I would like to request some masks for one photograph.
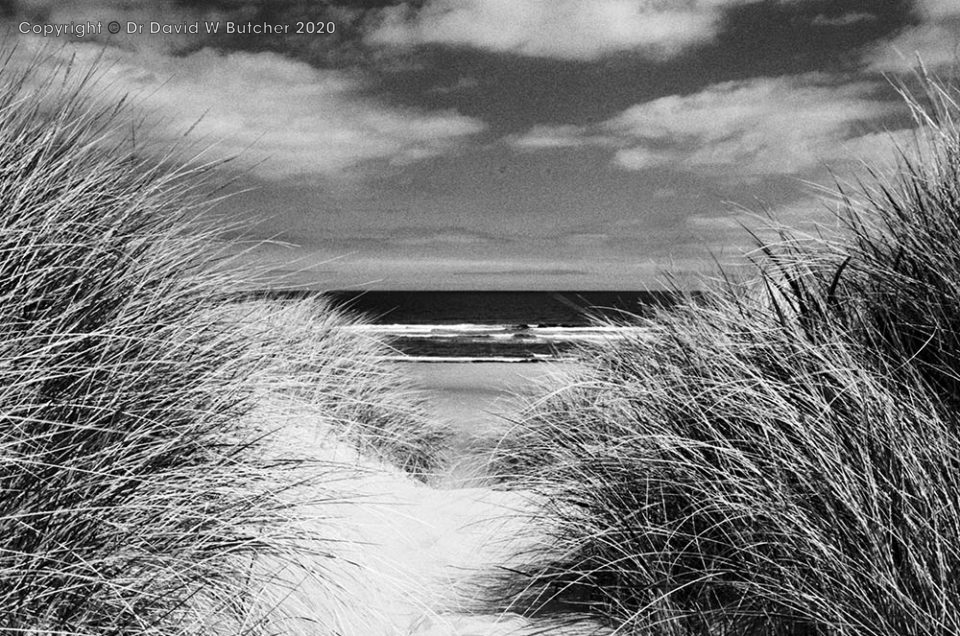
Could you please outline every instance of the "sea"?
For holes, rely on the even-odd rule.
[[[647,315],[653,308],[676,303],[677,296],[666,292],[641,291],[336,291],[324,294],[337,306],[365,317],[368,323],[354,328],[387,337],[400,360],[426,362],[534,362],[565,359],[579,343],[622,337],[626,331],[639,328],[625,325],[630,315]]]
[[[364,322],[349,329],[382,336],[391,344],[394,358],[408,362],[535,362],[567,359],[578,344],[615,339],[644,328],[629,324],[631,317],[647,315],[658,307],[668,307],[679,301],[679,294],[660,291],[348,291],[263,290],[230,295],[238,299],[256,298],[276,300],[293,300],[318,295],[327,298],[334,306],[364,318]]]

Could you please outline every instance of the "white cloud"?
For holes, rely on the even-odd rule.
[[[955,0],[917,0],[917,5],[921,13],[931,19],[939,19],[955,17],[960,17],[960,4]]]
[[[721,175],[758,176],[770,174],[797,174],[829,160],[851,158],[844,145],[845,141],[857,138],[858,128],[869,128],[866,122],[891,112],[893,106],[870,98],[873,84],[859,83],[839,86],[825,85],[819,75],[788,78],[760,78],[747,81],[717,84],[693,95],[673,95],[633,106],[598,126],[576,129],[568,126],[551,129],[567,148],[579,143],[620,147],[613,158],[616,164],[631,171],[666,166]],[[553,138],[534,128],[525,138]]]
[[[395,163],[408,163],[437,155],[449,150],[466,136],[479,132],[483,127],[479,122],[451,111],[439,112],[394,109],[363,101],[353,95],[361,84],[338,71],[320,71],[269,53],[236,53],[225,56],[203,51],[179,62],[170,81],[157,86],[148,103],[159,105],[167,113],[178,113],[184,123],[210,108],[197,130],[198,134],[225,140],[228,152],[242,151],[253,159],[267,160],[260,170],[270,176],[318,173],[335,174],[349,169],[366,160],[385,159]]]
[[[58,2],[54,0],[20,0],[18,7],[21,11],[19,19],[30,19],[38,15],[44,16],[44,23],[61,24],[95,22],[102,22],[102,34],[89,34],[84,37],[84,41],[104,41],[108,38],[111,43],[132,50],[172,51],[197,40],[198,36],[185,34],[157,36],[127,35],[124,31],[115,35],[109,35],[105,27],[109,21],[116,20],[125,25],[129,21],[146,25],[153,21],[161,21],[168,24],[194,21],[207,15],[173,0],[72,0],[68,2]]]
[[[535,125],[529,130],[522,134],[508,136],[505,140],[511,147],[522,152],[526,152],[555,149],[565,149],[589,146],[610,147],[619,147],[625,144],[621,141],[604,132],[591,133],[586,129],[573,125]]]
[[[667,164],[672,162],[677,158],[673,152],[657,151],[652,150],[642,147],[634,147],[617,151],[614,157],[614,162],[621,167],[630,170],[642,170]]]
[[[960,63],[960,30],[943,25],[925,24],[906,30],[893,39],[878,45],[867,55],[867,62],[872,70],[884,72],[900,72],[909,71],[918,65],[918,57],[928,69]]]
[[[603,247],[610,243],[614,239],[609,233],[592,232],[576,232],[565,235],[558,240],[563,245],[575,248],[594,247]]]
[[[915,158],[918,148],[917,130],[906,128],[895,130],[869,133],[852,138],[843,142],[840,150],[850,157],[868,159],[871,168],[881,174],[888,173],[892,175],[899,171],[898,163],[905,156],[909,159]]]
[[[723,7],[744,3],[748,0],[687,0],[681,3],[662,0],[430,0],[420,11],[414,11],[404,6],[386,8],[381,12],[382,23],[367,36],[367,43],[406,46],[425,44],[464,46],[528,56],[575,60],[593,60],[619,51],[637,51],[653,57],[669,57],[689,47],[710,41],[716,33]]]
[[[445,245],[462,246],[485,245],[495,242],[493,237],[478,233],[465,230],[442,229],[420,231],[411,236],[402,236],[386,239],[391,245],[410,246],[440,246]]]
[[[923,21],[921,24],[904,29],[894,37],[877,45],[867,54],[865,59],[871,70],[883,72],[904,72],[912,70],[917,66],[919,57],[927,68],[946,67],[960,64],[960,3],[956,0],[916,0],[916,8]]]
[[[818,196],[809,196],[802,199],[780,205],[770,210],[769,213],[734,210],[718,214],[696,214],[686,217],[685,223],[696,235],[707,241],[720,245],[732,243],[731,239],[736,238],[744,245],[751,246],[752,242],[749,234],[744,227],[761,237],[775,238],[777,228],[788,228],[799,233],[812,231],[818,228],[828,230],[836,225],[836,218],[832,211],[834,207],[831,202]]]
[[[890,113],[891,106],[873,100],[868,95],[873,87],[867,83],[839,86],[806,85],[794,78],[761,78],[744,82],[734,82],[715,85],[700,93],[684,97],[671,96],[633,107],[608,123],[611,129],[644,140],[681,141],[681,149],[674,152],[680,163],[687,168],[727,171],[751,175],[800,173],[825,161],[842,156],[841,146],[863,122]]]
[[[522,135],[513,136],[508,139],[509,144],[518,150],[534,150],[567,148],[585,146],[587,142],[583,137],[580,130],[577,126],[566,125],[561,126],[537,125]]]
[[[767,207],[764,201],[757,204],[757,212],[743,209],[735,209],[690,215],[683,222],[697,240],[696,244],[702,251],[710,253],[725,265],[744,265],[748,254],[756,255],[758,238],[765,245],[780,242],[779,230],[785,229],[797,239],[833,238],[842,230],[834,212],[836,207],[831,201],[811,192],[805,197],[797,200]]]
[[[106,82],[117,92],[133,92],[147,109],[161,113],[166,123],[161,129],[171,137],[180,135],[194,124],[193,137],[217,142],[213,150],[224,155],[241,154],[241,161],[253,165],[256,173],[268,178],[285,178],[312,175],[342,176],[366,161],[383,160],[396,164],[408,163],[452,151],[467,137],[483,130],[483,123],[452,111],[427,111],[388,107],[356,96],[363,84],[356,76],[333,70],[319,70],[272,53],[245,53],[220,54],[207,49],[185,57],[171,57],[149,52],[132,53],[109,49],[105,55]],[[62,52],[64,56],[76,51],[89,61],[101,52],[99,45],[78,45]]]
[[[825,14],[818,14],[811,22],[814,26],[829,27],[843,27],[875,21],[876,17],[874,14],[865,12],[853,12],[839,15],[840,16],[829,16]]]

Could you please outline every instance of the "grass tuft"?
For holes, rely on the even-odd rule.
[[[316,416],[376,439],[389,457],[420,471],[431,465],[424,446],[402,445],[393,426],[412,426],[420,411],[395,379],[373,365],[369,345],[337,330],[350,321],[324,307],[242,307],[226,299],[224,292],[245,282],[233,269],[210,211],[216,186],[216,164],[180,159],[189,148],[133,148],[128,133],[143,125],[120,98],[111,100],[95,69],[85,72],[45,51],[24,63],[24,51],[15,49],[0,53],[0,632],[39,634],[267,634],[284,621],[285,582],[324,575],[308,564],[337,554],[321,537],[305,534],[293,493],[312,493],[318,503],[339,496],[324,488],[324,469],[307,458],[289,459],[277,454],[269,435],[270,422],[257,421],[258,408],[271,396],[311,405]],[[319,609],[337,604],[315,598]],[[335,624],[333,615],[313,618]]]
[[[500,606],[575,624],[585,616],[601,620],[623,634],[832,634],[881,636],[960,633],[960,428],[958,422],[960,383],[960,138],[957,88],[925,75],[922,96],[903,92],[918,124],[916,148],[902,150],[899,175],[888,180],[875,173],[859,189],[839,188],[840,238],[812,240],[784,231],[754,252],[759,278],[747,285],[727,281],[696,301],[636,322],[643,331],[581,351],[584,366],[528,411],[515,439],[506,441],[498,462],[514,485],[533,487],[544,500],[537,521],[551,539],[527,557],[527,565],[504,576],[496,590]]]
[[[423,481],[440,471],[443,463],[442,454],[451,434],[448,428],[430,418],[422,396],[413,389],[411,381],[387,357],[395,352],[384,340],[356,327],[364,325],[360,319],[334,307],[321,296],[303,300],[249,300],[238,303],[231,313],[257,348],[256,357],[265,364],[259,384],[311,405],[336,435],[366,455],[377,457]]]

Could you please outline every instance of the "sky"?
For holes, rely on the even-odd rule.
[[[75,55],[80,61],[99,59],[110,88],[102,98],[129,92],[156,123],[149,132],[159,141],[180,139],[187,130],[215,158],[237,157],[225,167],[237,191],[216,209],[227,225],[244,224],[245,258],[269,273],[268,284],[326,289],[508,289],[583,290],[657,288],[667,274],[689,285],[721,263],[735,266],[752,246],[747,230],[762,212],[800,230],[835,221],[816,186],[863,175],[862,163],[892,167],[892,144],[910,140],[912,123],[893,84],[908,77],[919,56],[930,70],[947,75],[954,70],[960,45],[960,0],[198,0],[0,0],[0,39],[17,43],[20,57],[53,43],[59,56]],[[101,22],[101,33],[41,34],[44,26]],[[167,32],[197,25],[200,33],[151,33],[151,22]],[[115,19],[123,28],[113,36],[105,26]],[[311,23],[313,33],[296,33],[299,23]],[[266,24],[274,33],[249,32]]]

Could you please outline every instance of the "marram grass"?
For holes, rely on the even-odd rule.
[[[514,439],[505,441],[496,462],[508,480],[537,489],[544,502],[536,522],[550,537],[543,548],[526,555],[527,565],[505,576],[494,597],[500,606],[574,624],[584,617],[601,620],[620,634],[848,635],[852,636],[951,635],[960,633],[960,241],[960,109],[956,87],[924,77],[922,96],[905,95],[918,124],[916,148],[903,148],[898,176],[839,190],[839,215],[845,230],[831,240],[807,240],[785,231],[755,252],[759,278],[749,286],[727,281],[699,300],[638,322],[644,332],[581,350],[584,366],[528,410]]]
[[[378,345],[338,336],[337,325],[349,322],[319,302],[310,306],[241,308],[222,293],[244,282],[226,266],[208,211],[216,165],[176,160],[185,150],[132,149],[129,132],[141,125],[121,102],[105,100],[95,72],[79,73],[44,53],[23,66],[22,49],[0,55],[0,634],[269,634],[285,620],[283,581],[322,576],[322,560],[337,552],[319,536],[302,536],[288,488],[316,493],[317,502],[337,495],[324,489],[322,469],[277,457],[267,443],[269,424],[255,421],[256,408],[266,395],[306,404],[357,442],[368,441],[390,458],[423,470],[433,461],[392,426],[419,424],[420,408],[388,371],[371,366]],[[316,614],[340,601],[314,598]],[[320,615],[312,624],[318,631],[337,617]],[[303,490],[303,478],[320,480]]]
[[[249,300],[240,302],[230,308],[230,314],[244,330],[262,364],[259,387],[270,387],[285,396],[308,403],[320,414],[335,435],[368,456],[379,458],[424,482],[442,468],[442,451],[450,435],[448,428],[430,418],[422,398],[412,391],[408,380],[388,357],[396,352],[386,342],[368,333],[350,328],[362,323],[355,317],[333,308],[322,297],[304,300]]]

